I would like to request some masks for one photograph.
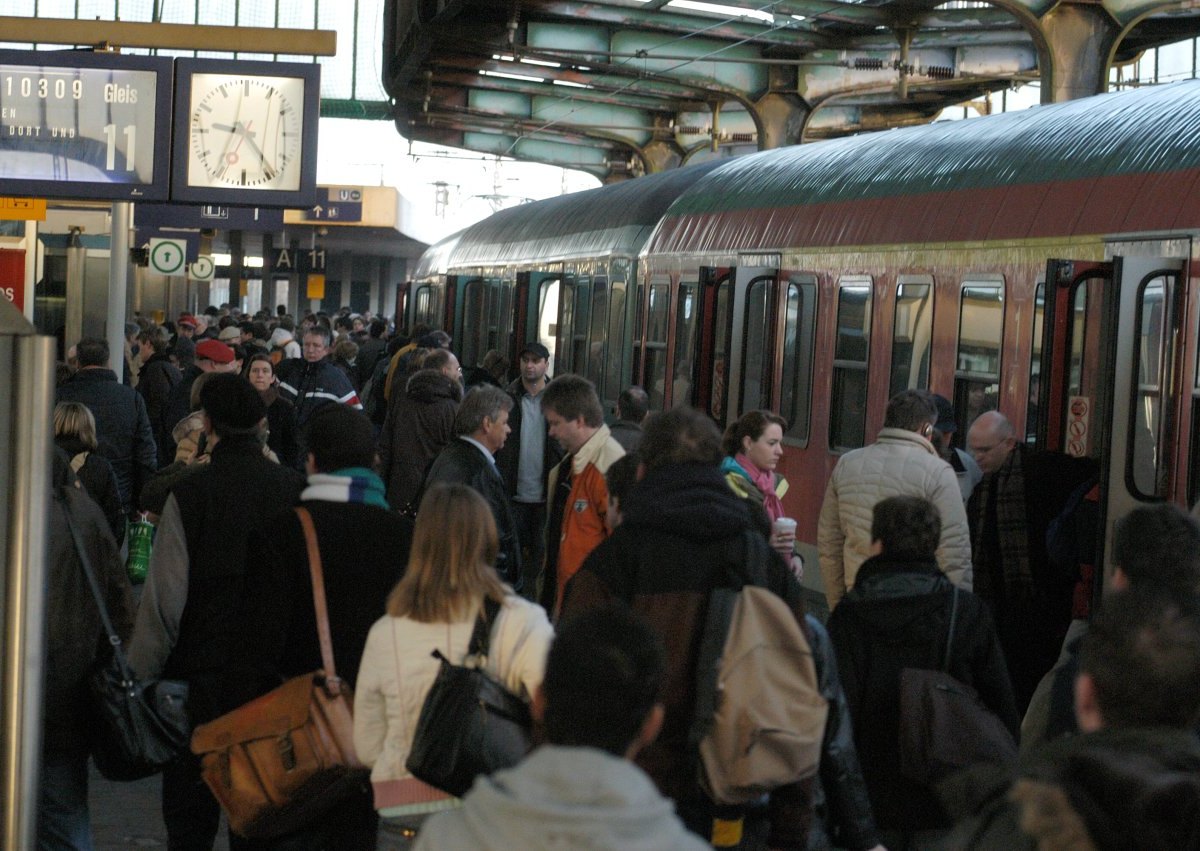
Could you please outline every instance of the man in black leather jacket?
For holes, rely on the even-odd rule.
[[[435,459],[426,477],[425,490],[439,482],[467,484],[481,494],[489,504],[497,525],[500,546],[496,568],[501,577],[518,591],[521,579],[521,553],[505,484],[496,467],[495,454],[504,444],[509,433],[508,418],[513,405],[511,397],[501,388],[482,384],[469,392],[456,412],[453,426],[456,437]]]

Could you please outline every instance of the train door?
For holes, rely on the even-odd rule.
[[[1155,256],[1116,256],[1111,263],[1050,260],[1047,267],[1047,289],[1040,371],[1031,382],[1031,391],[1038,388],[1035,447],[1098,459],[1104,538],[1097,543],[1107,568],[1113,524],[1139,503],[1164,499],[1174,490],[1171,460],[1175,449],[1173,393],[1182,320],[1181,260]]]
[[[551,271],[535,271],[519,275],[518,280],[527,286],[523,296],[518,294],[524,318],[518,325],[516,345],[518,349],[531,341],[537,341],[546,347],[550,354],[548,375],[553,376],[559,373],[556,367],[557,338],[559,323],[559,310],[563,276],[561,270]],[[514,368],[519,368],[519,364],[514,361]]]

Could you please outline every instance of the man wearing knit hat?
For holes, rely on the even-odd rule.
[[[207,722],[233,709],[223,684],[226,668],[242,630],[236,619],[249,533],[282,508],[295,503],[305,482],[303,476],[264,457],[258,435],[266,410],[258,392],[241,375],[221,374],[208,378],[199,395],[208,445],[212,447],[211,462],[175,485],[163,508],[129,653],[129,662],[142,677],[164,676],[189,682],[189,715],[196,724]],[[186,751],[163,772],[163,813],[171,847],[211,847],[221,814],[217,803],[200,779],[199,760]]]
[[[155,436],[163,457],[174,458],[175,444],[172,432],[176,424],[191,413],[190,399],[193,384],[200,375],[207,372],[232,372],[235,368],[233,350],[227,345],[216,340],[205,339],[195,343],[193,363],[183,371],[182,379],[173,387],[166,403],[160,424],[160,430]]]

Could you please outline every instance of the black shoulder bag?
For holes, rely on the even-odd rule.
[[[416,778],[459,798],[468,791],[477,776],[515,765],[530,751],[531,716],[527,705],[484,671],[483,667],[489,648],[491,628],[501,605],[486,597],[480,615],[476,622],[469,645],[467,661],[474,660],[474,666],[452,664],[438,649],[432,655],[441,661],[440,670],[426,697],[419,717],[406,767]]]
[[[92,744],[92,756],[101,775],[110,780],[127,781],[149,776],[159,771],[187,748],[191,730],[186,711],[187,682],[167,680],[137,680],[129,666],[110,618],[80,532],[71,514],[69,505],[64,505],[69,529],[83,570],[94,598],[112,650],[111,658],[92,674],[89,684],[96,723]]]
[[[930,788],[959,770],[981,763],[1011,764],[1017,757],[1016,742],[999,717],[980,700],[977,690],[948,674],[961,591],[956,587],[952,591],[951,613],[942,670],[906,668],[900,672],[899,707],[899,767],[903,775]]]

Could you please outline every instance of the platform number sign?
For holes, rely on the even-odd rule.
[[[186,249],[187,245],[185,240],[161,239],[151,239],[149,245],[149,264],[151,271],[157,274],[167,276],[183,274],[186,266]]]

